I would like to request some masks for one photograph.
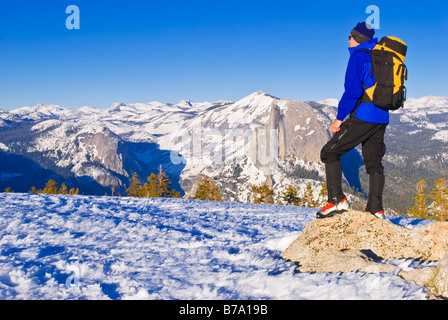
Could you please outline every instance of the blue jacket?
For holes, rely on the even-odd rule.
[[[345,91],[338,105],[337,119],[343,121],[354,109],[358,100],[361,96],[365,88],[372,87],[375,83],[374,76],[370,77],[371,65],[371,58],[369,53],[364,51],[359,51],[359,49],[367,49],[372,50],[378,41],[376,37],[353,48],[349,48],[350,56],[345,77]],[[355,117],[359,119],[372,123],[389,123],[389,112],[376,107],[373,103],[361,103],[358,108]],[[362,81],[367,86],[363,88]]]

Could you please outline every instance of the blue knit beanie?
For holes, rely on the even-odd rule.
[[[351,34],[358,43],[362,43],[373,38],[375,31],[372,27],[365,22],[359,22],[351,32]]]

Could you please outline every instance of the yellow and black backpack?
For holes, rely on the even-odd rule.
[[[386,110],[396,110],[402,107],[406,97],[406,88],[404,84],[407,79],[407,68],[404,63],[407,50],[407,45],[401,40],[395,37],[383,37],[372,50],[360,49],[371,53],[372,60],[371,77],[374,73],[375,79],[375,85],[367,89],[366,87],[360,102],[374,103],[377,107]]]

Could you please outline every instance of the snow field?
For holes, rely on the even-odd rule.
[[[345,274],[322,274],[296,273],[294,264],[281,258],[281,254],[315,215],[316,209],[273,205],[259,205],[230,202],[217,202],[181,199],[11,194],[1,193],[0,199],[0,299],[148,299],[219,300],[242,299],[426,299],[428,291],[424,288],[405,281],[393,273],[368,274],[356,272]],[[418,220],[394,218],[394,223],[414,228],[427,223]],[[420,264],[407,260],[388,261],[403,268],[419,268]]]

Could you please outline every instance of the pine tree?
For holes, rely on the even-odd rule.
[[[316,202],[314,199],[313,191],[311,185],[308,184],[306,187],[305,193],[303,199],[305,206],[309,207],[314,208],[317,206]]]
[[[61,186],[61,187],[58,192],[60,194],[65,194],[63,195],[69,194],[67,186],[64,182]]]
[[[34,194],[35,194],[39,193],[39,189],[38,191],[35,186],[32,186],[30,191],[28,192]]]
[[[287,189],[282,193],[282,197],[283,201],[285,201],[287,205],[295,205],[300,206],[301,204],[301,200],[298,194],[298,192],[296,188],[292,185],[289,185],[285,188]]]
[[[148,183],[145,183],[142,188],[143,192],[144,197],[161,197],[161,190],[158,185],[158,179],[156,174],[152,173],[151,175],[147,177],[147,179]]]
[[[142,189],[140,180],[139,180],[136,172],[134,172],[129,180],[130,181],[130,185],[128,189],[126,189],[127,195],[130,197],[141,197]]]
[[[79,193],[79,188],[71,188],[69,191],[69,195],[78,195]]]
[[[160,165],[158,175],[152,173],[147,179],[149,183],[145,183],[142,188],[142,195],[146,197],[165,197],[176,198],[180,197],[180,193],[170,187],[171,183],[168,177],[163,170]]]
[[[52,179],[50,179],[46,184],[45,188],[43,189],[43,193],[46,194],[58,194],[58,186],[56,181]]]
[[[4,193],[14,193],[14,192],[13,189],[12,191],[10,187],[6,187],[4,191]]]
[[[198,185],[198,189],[197,189],[195,194],[192,199],[206,200],[217,201],[221,201],[223,200],[217,187],[214,181],[201,177],[201,181]]]
[[[150,185],[146,184],[145,187],[145,196],[148,197],[164,197],[167,195],[168,191],[168,187],[171,183],[171,182],[168,178],[168,177],[163,171],[161,165],[159,168],[159,172],[156,176],[153,172],[147,179]]]
[[[427,196],[425,196],[424,191],[426,187],[426,183],[425,180],[420,180],[416,185],[416,191],[417,193],[415,198],[415,205],[408,210],[407,211],[408,215],[412,218],[423,219],[427,219],[428,217],[428,213],[427,202],[426,200]]]
[[[328,197],[328,193],[327,184],[326,182],[323,184],[318,196],[318,200],[316,202],[316,206],[319,206],[326,202],[327,202]]]
[[[433,210],[434,219],[440,219],[440,221],[444,221],[447,219],[448,203],[448,192],[447,183],[445,179],[441,178],[434,183],[434,188],[431,193],[428,197],[434,201],[432,206]]]
[[[272,188],[271,188],[266,184],[259,186],[252,185],[251,188],[254,194],[253,195],[253,203],[261,203],[274,204],[273,198],[274,192]]]

